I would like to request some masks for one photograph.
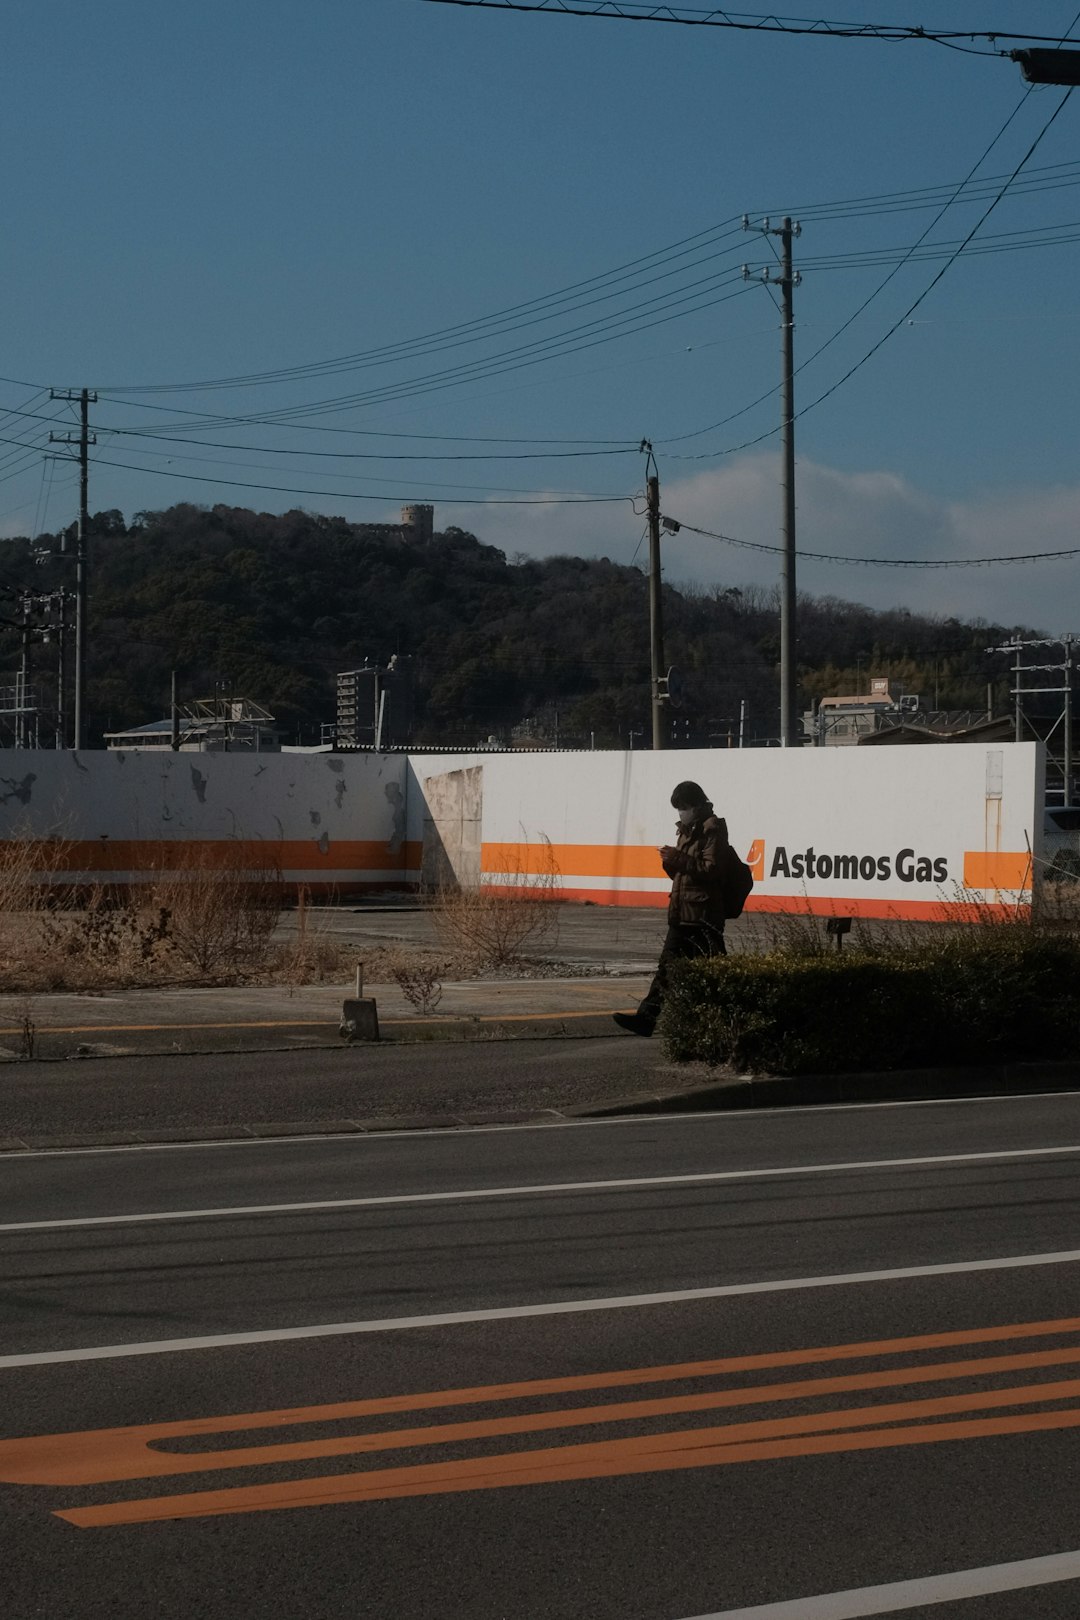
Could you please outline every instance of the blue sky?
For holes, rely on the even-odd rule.
[[[737,230],[740,214],[799,217],[796,360],[803,363],[869,297],[926,228],[933,257],[904,264],[858,319],[796,378],[796,406],[805,407],[861,359],[926,288],[1047,123],[1063,92],[1026,89],[1013,63],[924,43],[884,44],[465,9],[410,0],[188,0],[180,7],[17,0],[8,18],[0,112],[6,171],[0,407],[0,433],[30,446],[0,445],[0,535],[69,521],[77,498],[69,467],[41,459],[51,414],[62,431],[71,415],[41,389],[98,388],[91,507],[134,511],[184,499],[384,517],[404,498],[434,499],[440,524],[457,523],[509,552],[578,551],[640,561],[642,458],[626,450],[646,435],[656,444],[665,511],[696,525],[766,545],[778,541],[777,439],[738,449],[776,426],[780,333],[769,291],[737,273],[772,261],[769,239]],[[1080,254],[1080,94],[1066,105],[972,244],[881,351],[797,424],[799,546],[852,556],[964,558],[1080,545],[1077,267]],[[805,562],[799,584],[812,592],[1061,629],[1080,629],[1080,558],[1065,563],[920,574]],[[1074,0],[926,2],[914,13],[832,0],[829,18],[1064,34],[1077,16]],[[775,558],[684,534],[667,544],[668,577],[706,584],[771,583]],[[230,388],[143,391],[368,354],[364,365]],[[574,287],[575,295],[431,345],[411,341]],[[509,461],[507,450],[598,449],[614,440],[623,453]],[[355,460],[357,453],[482,455],[499,448],[500,458],[457,461]],[[559,353],[535,365],[505,351],[560,334]],[[326,414],[324,401],[376,389],[377,398]],[[547,504],[541,496],[618,496],[608,504]],[[934,217],[985,152],[970,190]],[[653,253],[618,283],[604,277]],[[469,363],[466,380],[431,374]],[[1067,240],[1031,248],[1034,231]]]

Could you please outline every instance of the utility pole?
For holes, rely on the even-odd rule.
[[[70,390],[50,390],[52,400],[78,401],[80,405],[80,431],[77,441],[72,434],[59,435],[50,432],[50,442],[79,443],[80,495],[76,551],[76,592],[74,709],[73,748],[77,751],[85,747],[85,722],[88,580],[89,567],[88,550],[88,446],[96,441],[96,435],[90,434],[88,424],[88,406],[99,398],[96,393],[84,388],[77,392]]]
[[[56,710],[55,748],[59,750],[66,746],[66,682],[67,678],[66,657],[66,642],[67,624],[66,611],[68,595],[62,588],[51,597],[51,604],[57,613],[57,656],[56,673],[57,685]]]
[[[1074,756],[1072,702],[1075,635],[1065,634],[1059,637],[1040,638],[1025,640],[1017,637],[1002,645],[986,648],[987,653],[1013,654],[1012,672],[1015,683],[1013,687],[1015,741],[1022,741],[1025,730],[1050,746],[1060,725],[1062,734],[1061,755],[1062,790],[1062,808],[1072,808],[1072,765]],[[1024,709],[1024,698],[1061,697],[1061,711],[1052,724]],[[1023,648],[1051,648],[1062,647],[1063,656],[1060,662],[1024,663],[1022,659]],[[1042,676],[1047,684],[1022,684],[1023,674]],[[1052,750],[1049,754],[1049,763],[1056,767],[1057,760]],[[1048,684],[1055,678],[1061,681],[1059,685]]]
[[[1064,791],[1063,808],[1071,808],[1072,800],[1072,772],[1073,750],[1072,708],[1073,666],[1073,636],[1067,635],[1063,638],[1064,648],[1064,677],[1065,681],[1063,723],[1063,748],[1064,752],[1063,781]]]
[[[775,275],[768,266],[760,275],[764,284],[780,286],[781,302],[781,484],[782,504],[780,728],[781,746],[799,747],[802,739],[797,711],[796,674],[796,539],[795,506],[793,292],[802,279],[792,265],[792,239],[801,234],[801,225],[786,216],[779,227],[772,227],[766,218],[759,229],[764,234],[781,238],[780,275]],[[748,217],[743,215],[743,229],[751,229]],[[744,280],[750,278],[749,266],[743,265]]]
[[[31,665],[31,611],[33,600],[29,593],[23,593],[21,600],[21,656],[17,690],[16,748],[24,749],[30,746],[28,741],[29,729],[28,724],[29,688]]]
[[[647,503],[649,542],[650,669],[652,732],[652,748],[660,751],[666,747],[666,718],[664,709],[663,670],[663,640],[661,583],[659,479],[655,471],[647,477]],[[641,447],[647,451],[646,467],[656,467],[651,445],[646,440]]]

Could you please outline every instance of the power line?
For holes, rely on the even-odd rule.
[[[1063,559],[1080,556],[1080,546],[1053,551],[959,559],[909,559],[863,557],[835,554],[826,554],[798,549],[799,559],[833,563],[885,568],[928,569],[972,568],[995,565],[1011,565]],[[677,530],[720,541],[737,548],[769,553],[782,553],[782,546],[750,541],[702,528],[677,520],[671,519]]]
[[[172,472],[171,470],[140,467],[96,455],[92,459],[95,465],[104,465],[134,471],[141,474],[245,489],[342,499],[375,501],[385,505],[408,501],[411,495],[390,496],[335,490],[322,490],[248,482]],[[530,499],[462,500],[454,499],[444,504],[481,506],[496,505],[559,505],[632,503],[633,497],[623,494],[595,495],[545,494]]]
[[[839,22],[732,12],[716,8],[703,9],[680,6],[657,5],[636,0],[427,0],[427,3],[528,12],[540,12],[618,20],[710,27],[745,32],[791,34],[831,38],[866,39],[889,43],[918,41],[962,48],[963,40],[1020,40],[1049,45],[1060,45],[1066,42],[1059,36],[1038,36],[995,29],[931,30],[920,26]],[[979,55],[1006,56],[1006,51],[971,51]]]
[[[800,418],[825,401],[862,368],[906,322],[943,278],[1005,196],[1014,178],[1020,173],[1063,109],[1072,94],[1069,87],[1009,177],[1000,188],[979,218],[927,286],[866,353],[826,390],[797,413]],[[779,429],[774,427],[752,439],[718,452],[704,453],[680,459],[712,459],[745,450],[774,436]]]
[[[395,343],[328,360],[272,370],[185,383],[133,385],[129,384],[103,385],[103,391],[130,393],[199,391],[296,379],[399,358],[415,358],[414,350],[421,345],[433,348],[457,346],[448,340],[475,341],[484,336],[499,335],[499,328],[508,324],[512,327],[534,324],[536,319],[554,318],[551,311],[538,317],[534,312],[573,300],[570,309],[558,313],[570,313],[602,299],[573,297],[607,283],[631,279],[631,273],[651,269],[671,258],[685,257],[708,237],[738,236],[739,226],[734,220],[726,220],[641,257],[558,290],[481,317]],[[605,297],[623,296],[619,293],[607,293]]]
[[[245,451],[278,456],[287,455],[345,460],[404,461],[474,461],[584,458],[638,453],[638,443],[612,443],[608,448],[549,451],[408,453],[376,451],[336,451],[241,444],[191,438],[153,429],[111,427],[99,428],[100,432],[127,438],[142,438],[165,444],[187,444],[210,448]],[[55,420],[33,412],[20,411],[10,413],[41,420]]]
[[[1017,104],[962,180],[955,185],[934,217],[905,256],[856,309],[797,369],[797,375],[814,361],[852,325],[898,274],[904,263],[913,256],[949,209],[956,204],[962,194],[972,183],[976,174],[1008,129],[1031,93],[1030,88],[1021,95]],[[738,417],[775,392],[775,388],[766,395],[711,427],[679,438],[697,437]]]
[[[263,471],[268,470],[259,463],[225,457],[184,455],[127,444],[124,451],[160,461],[168,454],[169,458],[166,466],[147,465],[139,470],[166,476],[171,474],[174,461],[192,465],[209,465],[216,469],[239,468]],[[548,492],[542,489],[486,485],[476,480],[465,483],[452,482],[444,478],[434,484],[409,478],[410,499],[433,490],[438,498],[451,502],[457,497],[441,494],[448,490],[469,490],[478,494],[503,494],[538,495]],[[335,476],[351,483],[360,483],[370,488],[386,486],[393,490],[400,488],[400,475],[393,480],[367,472],[352,474],[335,468]],[[314,478],[318,476],[317,470],[297,469],[299,475]]]
[[[112,385],[111,393],[180,391],[310,377],[370,364],[388,364],[394,359],[419,358],[422,352],[439,352],[432,345],[432,339],[445,346],[444,340],[455,338],[455,342],[480,341],[485,337],[504,335],[515,319],[527,314],[531,321],[537,310],[545,310],[544,319],[573,313],[574,308],[584,308],[596,299],[581,300],[577,295],[616,281],[628,282],[635,278],[642,287],[663,278],[653,276],[649,282],[640,280],[643,273],[673,259],[687,258],[703,246],[733,234],[731,222],[723,221],[654,252],[550,294],[517,304],[498,312],[399,343],[330,360],[295,367],[186,384]],[[941,197],[942,187],[837,200],[833,203],[811,204],[797,210],[802,217],[844,217],[931,206]],[[1073,184],[1077,169],[1076,165],[1051,165],[1032,173],[1028,183],[1034,187]],[[218,422],[265,421],[271,413],[264,412],[239,417],[218,414]],[[341,409],[339,400],[306,405],[295,409],[314,413],[328,403]],[[541,341],[564,346],[571,334],[565,331]],[[472,362],[472,367],[489,366],[501,357],[491,356],[485,361]],[[951,201],[964,187],[965,181],[947,190]],[[625,285],[618,294],[610,293],[604,296],[625,296],[636,289]],[[41,386],[15,379],[1,379],[23,387]],[[630,311],[615,312],[610,319],[621,322]],[[573,306],[557,311],[555,305],[577,299]],[[699,258],[681,267],[684,271],[706,261]],[[189,415],[206,415],[208,420],[216,420],[212,413],[185,412]],[[151,408],[144,401],[116,401]],[[280,417],[292,414],[286,407]],[[974,200],[975,190],[965,200]],[[680,273],[668,270],[664,276]],[[564,440],[559,442],[598,442]]]

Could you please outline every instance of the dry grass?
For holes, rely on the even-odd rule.
[[[142,909],[160,920],[166,932],[168,951],[178,963],[203,981],[231,982],[260,973],[269,961],[272,937],[280,917],[283,900],[281,872],[270,846],[253,859],[238,847],[237,858],[230,861],[228,848],[192,844],[183,872],[161,872],[142,894]]]
[[[506,966],[520,961],[526,954],[536,955],[553,949],[558,940],[559,912],[554,902],[561,897],[561,877],[549,839],[545,837],[534,850],[526,840],[523,853],[505,859],[490,872],[488,881],[472,887],[445,888],[436,895],[431,910],[439,941],[452,950],[475,958],[483,968]]]
[[[235,861],[194,844],[183,872],[161,872],[139,886],[123,890],[97,885],[81,892],[56,885],[57,873],[65,868],[62,843],[15,837],[0,844],[0,990],[16,993],[65,990],[86,991],[177,983],[239,983],[265,970],[282,903],[281,875],[269,849],[265,860],[254,861],[238,848]]]
[[[291,938],[274,946],[269,955],[266,971],[271,981],[292,986],[340,982],[349,976],[357,960],[357,949],[345,938],[330,930],[325,919],[317,913],[313,916],[308,888],[302,884],[298,889],[295,911],[295,928]]]

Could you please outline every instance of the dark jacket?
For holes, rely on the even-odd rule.
[[[687,826],[679,826],[676,846],[664,863],[664,870],[673,880],[668,910],[668,920],[671,925],[706,923],[723,928],[725,912],[722,890],[722,872],[729,841],[725,819],[713,815],[712,804],[706,804],[697,818]]]

